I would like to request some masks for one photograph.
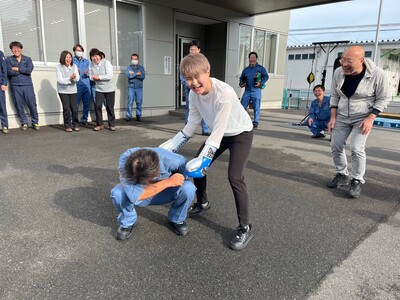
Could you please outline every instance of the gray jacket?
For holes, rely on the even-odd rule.
[[[389,87],[387,78],[383,70],[375,65],[373,61],[369,59],[365,59],[366,70],[364,76],[360,82],[354,94],[349,99],[341,90],[342,86],[344,82],[345,76],[341,67],[337,68],[334,73],[332,81],[330,107],[337,107],[337,114],[338,114],[348,117],[359,117],[364,115],[368,116],[374,108],[382,112],[387,106],[391,99]]]

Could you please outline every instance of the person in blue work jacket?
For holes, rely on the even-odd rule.
[[[181,73],[180,78],[180,80],[185,89],[185,103],[186,107],[185,114],[185,124],[187,124],[189,115],[189,99],[190,87],[187,86],[186,81]],[[199,41],[194,40],[189,43],[189,54],[198,53],[200,53],[201,50]],[[202,135],[205,136],[210,136],[211,132],[209,127],[204,120],[203,118],[201,122]]]
[[[77,66],[79,70],[80,79],[77,83],[77,103],[78,109],[81,101],[83,105],[82,114],[80,121],[80,125],[87,125],[90,106],[91,93],[90,88],[90,64],[89,60],[83,57],[84,49],[82,45],[76,44],[73,48],[74,55],[73,60],[73,64]]]
[[[261,100],[261,91],[265,86],[266,81],[269,79],[268,73],[264,67],[257,63],[258,55],[256,52],[250,52],[248,57],[249,59],[249,66],[244,69],[241,74],[239,83],[240,87],[245,87],[245,90],[241,100],[241,104],[246,110],[250,103],[252,103],[254,111],[253,127],[257,128],[259,123]]]
[[[13,101],[14,102],[21,125],[21,130],[28,130],[28,119],[25,113],[24,108],[25,104],[29,108],[31,119],[31,125],[33,129],[38,130],[40,129],[39,125],[39,121],[35,94],[31,76],[34,67],[31,58],[22,54],[23,45],[17,41],[9,43],[9,47],[13,54],[13,55],[7,58],[6,61],[7,75],[10,82],[11,93]]]
[[[174,232],[178,235],[187,235],[188,228],[185,222],[188,210],[194,198],[196,189],[193,183],[189,180],[185,178],[184,172],[186,163],[186,159],[182,156],[161,148],[132,148],[127,150],[120,156],[119,163],[120,184],[114,187],[111,192],[112,201],[119,212],[118,219],[119,227],[116,236],[116,240],[125,240],[130,237],[133,228],[137,222],[137,214],[134,206],[145,207],[151,205],[162,205],[167,203],[171,203],[170,209],[168,215],[168,222]]]
[[[143,91],[143,81],[145,78],[145,70],[143,66],[139,65],[139,54],[131,54],[131,64],[127,66],[126,71],[126,76],[128,80],[128,99],[127,108],[126,121],[130,121],[132,118],[132,112],[133,100],[136,104],[136,118],[138,122],[142,122],[142,113]]]
[[[325,131],[328,127],[327,126],[329,122],[331,113],[330,104],[330,97],[325,96],[325,87],[321,85],[316,85],[313,89],[314,94],[316,99],[312,101],[309,112],[309,115],[307,121],[307,125],[313,135],[310,137],[315,138],[325,138]]]
[[[6,100],[5,93],[7,89],[7,77],[6,64],[4,54],[0,49],[0,120],[2,128],[2,133],[7,134],[9,133],[8,126],[8,119],[6,105]]]

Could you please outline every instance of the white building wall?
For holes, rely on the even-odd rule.
[[[175,62],[176,36],[174,15],[176,11],[206,18],[212,18],[227,23],[227,38],[225,81],[236,89],[237,95],[241,98],[242,92],[238,85],[239,77],[242,70],[238,70],[238,57],[240,24],[249,25],[279,34],[276,65],[277,65],[275,74],[270,74],[270,79],[267,84],[267,88],[263,90],[262,103],[262,108],[279,108],[281,104],[285,70],[286,54],[286,44],[289,21],[289,12],[282,12],[252,17],[247,17],[235,12],[193,1],[184,2],[174,0],[168,1],[154,0],[149,3],[145,3],[143,11],[144,16],[144,57],[141,57],[140,62],[146,69],[146,78],[144,83],[143,117],[167,114],[169,110],[175,109]],[[57,92],[55,68],[56,64],[44,66],[35,64],[32,78],[37,100],[40,125],[62,124],[62,108]],[[114,68],[114,79],[116,87],[115,104],[116,118],[124,118],[127,99],[127,86],[124,68],[120,69]],[[20,125],[9,91],[6,93],[9,124],[10,128],[16,128]],[[171,57],[171,74],[164,74],[164,57]],[[11,55],[9,49],[4,49],[5,55]],[[106,119],[106,113],[104,109],[103,114]],[[90,52],[86,49],[86,55]]]

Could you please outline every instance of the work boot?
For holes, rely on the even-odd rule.
[[[233,250],[241,250],[245,248],[253,237],[254,235],[251,225],[246,225],[245,227],[241,226],[237,227],[237,229],[236,236],[230,241],[229,248]]]
[[[174,232],[178,235],[180,235],[184,236],[188,234],[188,228],[186,224],[186,222],[175,223],[171,221],[168,221],[168,222],[172,228]]]
[[[333,179],[329,182],[327,183],[327,187],[331,188],[335,188],[339,186],[348,185],[349,183],[349,179],[350,179],[348,175],[340,174],[342,173],[337,173]]]
[[[201,204],[197,203],[192,204],[188,211],[190,217],[193,217],[198,215],[202,212],[210,209],[211,207],[210,203],[208,202]]]
[[[348,191],[348,194],[350,198],[357,198],[360,196],[362,188],[362,184],[360,181],[356,179],[352,179],[350,185],[350,187]]]

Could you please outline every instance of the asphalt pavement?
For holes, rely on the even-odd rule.
[[[233,196],[227,178],[228,154],[224,154],[209,170],[208,178],[211,209],[199,217],[186,220],[191,230],[187,236],[177,236],[168,228],[167,218],[168,206],[156,206],[138,209],[139,222],[130,239],[123,242],[115,240],[117,213],[110,200],[110,191],[118,182],[118,157],[128,148],[136,146],[158,146],[184,126],[184,116],[146,117],[142,123],[117,120],[117,131],[93,132],[93,125],[82,128],[80,132],[66,133],[61,126],[45,126],[40,131],[12,129],[8,135],[0,134],[0,299],[256,299],[400,299],[400,212],[400,129],[374,128],[368,139],[366,183],[359,199],[347,199],[346,188],[328,189],[325,184],[334,174],[328,139],[311,139],[307,127],[291,125],[305,117],[302,111],[263,110],[260,125],[255,131],[253,146],[245,174],[251,201],[251,215],[255,237],[244,251],[231,251],[228,245],[235,232],[237,221]],[[199,131],[180,152],[191,159],[205,138]]]

